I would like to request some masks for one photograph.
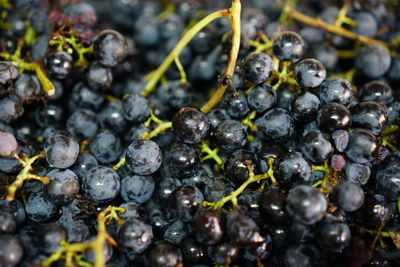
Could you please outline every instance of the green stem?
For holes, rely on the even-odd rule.
[[[227,66],[221,80],[221,85],[217,88],[215,92],[211,98],[201,109],[202,112],[207,113],[212,110],[212,108],[220,102],[227,88],[229,83],[227,81],[233,76],[239,51],[240,46],[241,32],[241,4],[240,0],[232,0],[232,5],[227,14],[231,21],[232,33],[232,44],[228,61]]]
[[[196,24],[189,30],[185,34],[170,53],[165,59],[161,65],[152,73],[151,77],[141,93],[143,96],[147,96],[153,92],[157,84],[161,78],[167,70],[176,57],[178,57],[182,51],[198,32],[202,30],[206,26],[213,21],[218,18],[226,16],[228,12],[227,10],[221,10],[212,13],[200,21]]]

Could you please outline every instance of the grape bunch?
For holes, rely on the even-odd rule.
[[[398,1],[356,0],[301,1],[295,0],[200,1],[170,0],[0,0],[0,267],[27,266],[108,266],[195,267],[212,266],[400,266],[400,93],[400,6]]]

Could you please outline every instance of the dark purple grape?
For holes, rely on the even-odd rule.
[[[320,86],[319,91],[319,96],[323,104],[327,104],[333,102],[345,105],[349,103],[350,99],[353,95],[352,88],[351,84],[347,81],[341,78],[329,78],[324,81]]]
[[[187,222],[191,221],[193,217],[201,206],[204,199],[204,197],[200,190],[195,187],[189,186],[183,186],[178,188],[173,192],[169,198],[169,206],[175,214],[183,220]]]
[[[110,201],[114,199],[118,194],[120,190],[120,179],[117,173],[112,169],[108,167],[104,166],[98,166],[88,170],[87,174],[82,180],[82,189],[85,196],[97,203],[105,203]]]
[[[224,166],[224,175],[229,179],[239,185],[245,181],[249,178],[249,174],[248,167],[249,167],[254,171],[256,167],[256,159],[255,155],[251,152],[243,149],[238,149],[230,155]]]
[[[318,225],[316,232],[316,239],[321,248],[333,251],[337,251],[341,250],[345,248],[349,245],[351,237],[351,232],[349,226],[345,223],[339,221],[331,220],[327,220]]]
[[[291,137],[293,133],[294,129],[294,124],[293,119],[289,113],[289,112],[283,109],[279,108],[274,108],[265,113],[260,122],[262,129],[267,139],[280,142],[284,141]]]
[[[230,117],[225,109],[219,108],[217,108],[212,110],[207,114],[206,115],[208,120],[210,124],[210,128],[213,129],[220,123],[223,121],[231,119],[230,118]]]
[[[308,184],[313,182],[310,181],[311,173],[311,167],[310,163],[306,160],[300,152],[294,152],[290,152],[285,154],[279,159],[278,172],[280,178],[280,182],[285,186],[290,188],[295,186],[299,184]]]
[[[269,109],[275,106],[275,105],[277,101],[277,94],[275,90],[270,86],[265,84],[257,84],[252,88],[247,97],[247,100],[250,107],[255,110],[259,113],[263,113]]]
[[[246,215],[244,210],[240,208],[235,208],[237,209],[232,210],[227,217],[226,228],[227,226],[227,232],[229,236],[235,243],[244,248],[251,248],[261,244],[266,240],[261,231],[253,219]]]
[[[272,187],[263,192],[260,198],[259,204],[262,212],[264,213],[267,220],[277,224],[283,224],[287,222],[288,216],[286,212],[285,207],[286,194],[276,187]]]
[[[196,240],[202,244],[208,245],[212,245],[216,244],[220,242],[224,234],[224,228],[220,212],[212,210],[204,209],[200,209],[197,213],[193,218],[192,222],[196,238]]]
[[[191,230],[189,224],[185,223],[185,222],[178,218],[171,222],[164,228],[163,239],[176,245],[177,245],[185,238],[189,237],[191,234]]]
[[[357,127],[364,128],[371,131],[375,135],[379,135],[383,131],[387,124],[388,120],[386,108],[385,108],[380,104],[374,101],[369,101],[365,102],[362,102],[358,104],[351,109],[352,119],[352,126]]]
[[[146,217],[145,212],[143,206],[137,203],[132,201],[133,202],[124,202],[119,206],[125,209],[125,213],[119,215],[122,219],[126,219],[133,218],[143,219]]]
[[[65,229],[61,226],[57,224],[49,224],[47,225],[43,225],[43,226],[39,228],[38,232],[36,234],[36,241],[39,246],[40,246],[40,250],[47,254],[51,254],[55,252],[61,247],[60,242],[62,241],[66,241],[66,233]]]
[[[51,55],[46,58],[46,65],[48,73],[55,78],[61,80],[67,78],[69,74],[70,74],[73,67],[73,60],[72,56],[68,53],[64,51],[56,51]]]
[[[86,81],[90,88],[96,91],[103,91],[108,89],[111,87],[113,80],[113,75],[111,70],[107,67],[101,66],[99,62],[93,61],[86,72]]]
[[[245,94],[241,91],[238,91],[230,90],[225,94],[224,99],[224,106],[227,112],[231,118],[237,119],[245,117],[249,112],[250,111],[248,105],[247,99]]]
[[[315,163],[321,163],[326,160],[331,156],[333,152],[333,148],[329,140],[329,136],[321,131],[311,131],[304,136],[303,139],[302,153],[304,154],[307,159]]]
[[[180,242],[179,246],[181,250],[185,264],[199,264],[207,262],[208,256],[204,247],[193,239],[194,238],[186,238]]]
[[[198,110],[190,107],[186,107],[179,110],[173,119],[172,124],[174,131],[175,135],[177,136],[179,140],[185,143],[192,144],[196,144],[200,142],[207,135],[209,127],[209,122],[205,114]]]
[[[72,171],[68,169],[52,169],[47,175],[50,179],[50,183],[44,186],[44,191],[47,198],[55,204],[59,205],[63,205],[68,203],[72,201],[74,197],[78,194],[79,190],[79,181],[77,175]]]
[[[320,129],[328,132],[332,132],[336,130],[343,129],[347,129],[350,127],[352,118],[348,109],[344,105],[336,103],[331,103],[326,105],[319,111],[318,118],[318,125]]]
[[[256,83],[262,83],[266,81],[271,76],[274,69],[273,61],[272,61],[271,57],[266,54],[259,52],[253,52],[245,57],[242,62],[241,67],[245,76],[248,81]]]
[[[65,134],[57,133],[51,137],[46,140],[44,144],[44,151],[46,155],[46,159],[48,163],[51,167],[60,168],[67,168],[74,164],[78,156],[79,150],[79,144],[71,137]]]
[[[378,143],[376,138],[370,131],[362,129],[357,128],[350,131],[349,143],[345,152],[347,157],[354,162],[359,163],[369,163],[374,159],[377,154],[378,150]]]
[[[68,133],[77,138],[82,139],[91,139],[97,134],[98,126],[96,119],[96,114],[92,111],[88,109],[78,109],[71,114],[67,121],[66,125]]]
[[[375,175],[374,179],[376,184],[377,192],[385,196],[387,200],[392,201],[397,201],[400,197],[400,159],[396,157],[390,157],[385,163],[381,165]]]
[[[239,121],[231,120],[225,120],[216,126],[212,134],[213,139],[216,146],[222,150],[228,152],[232,152],[238,149],[243,147],[246,143],[247,132],[244,127]]]
[[[149,266],[156,267],[171,267],[182,266],[183,263],[182,254],[179,248],[176,247],[170,243],[166,242],[161,242],[156,244],[152,247],[147,255],[147,259]]]
[[[123,178],[121,182],[121,186],[120,193],[122,197],[125,201],[133,201],[139,203],[144,203],[148,201],[152,196],[155,186],[154,179],[150,176],[129,175]]]
[[[288,267],[297,266],[310,267],[314,266],[313,259],[312,255],[310,255],[308,246],[301,244],[297,244],[299,245],[294,245],[286,249],[282,260],[283,266]]]
[[[364,201],[364,192],[363,190],[358,184],[347,181],[345,181],[335,186],[333,194],[334,201],[336,202],[339,207],[348,212],[351,212],[359,209],[362,205]]]
[[[74,172],[80,179],[87,175],[88,170],[89,170],[98,166],[98,162],[97,161],[92,154],[83,153],[79,153],[79,154],[75,162],[70,168],[70,170]]]
[[[320,61],[325,67],[328,71],[330,71],[334,70],[337,65],[338,61],[338,57],[336,49],[333,46],[329,44],[318,44],[312,48],[312,57]]]
[[[320,61],[313,59],[304,59],[297,63],[297,64],[294,70],[295,74],[295,78],[296,80],[301,86],[309,88],[314,88],[319,86],[324,80],[326,76],[326,71],[324,67]]]
[[[103,107],[97,117],[99,123],[101,127],[111,131],[115,133],[121,133],[125,131],[128,122],[125,118],[125,114],[123,106],[123,103],[120,101],[110,101],[112,102],[107,102]]]
[[[131,143],[128,147],[125,155],[126,159],[126,163],[129,169],[136,174],[141,175],[148,175],[153,173],[158,170],[161,165],[162,161],[162,156],[161,151],[158,145],[154,141],[148,140],[138,140],[138,141]]]
[[[354,12],[350,13],[350,18],[354,20],[355,20],[356,24],[352,31],[359,35],[365,36],[369,37],[375,35],[379,28],[377,19],[374,15],[368,12],[362,11],[357,11],[359,12]]]
[[[291,106],[291,110],[293,118],[297,121],[302,122],[310,122],[314,120],[318,114],[319,109],[321,108],[321,104],[319,98],[315,95],[309,92],[306,92],[296,97],[296,99],[292,102]]]
[[[120,140],[113,132],[109,130],[105,130],[105,131],[98,133],[91,141],[89,145],[89,149],[91,153],[96,159],[99,163],[104,164],[115,162],[119,158],[122,153],[122,148]]]
[[[125,39],[123,35],[116,31],[112,30],[102,30],[97,37],[96,41],[94,44],[94,49],[96,58],[103,66],[110,67],[114,67],[118,64],[122,62],[126,57],[128,52],[128,47]]]
[[[375,227],[379,226],[383,222],[389,220],[392,213],[388,204],[384,197],[380,195],[365,194],[364,204],[361,207],[356,213],[356,220],[362,225],[369,227]]]
[[[150,115],[150,104],[148,100],[144,97],[140,95],[136,94],[132,94],[123,99],[123,108],[124,114],[126,119],[135,123],[144,122]]]
[[[363,46],[358,52],[355,59],[355,66],[358,71],[369,78],[378,78],[385,74],[388,70],[390,66],[391,62],[391,58],[388,50],[382,46],[378,45],[372,45],[368,46]]]
[[[27,217],[31,220],[37,222],[45,222],[49,220],[55,216],[58,211],[58,210],[57,206],[45,198],[45,197],[43,192],[35,193],[30,194],[25,205],[25,209]]]
[[[137,254],[141,253],[147,249],[150,245],[152,241],[153,237],[153,231],[151,226],[140,219],[132,217],[126,220],[125,220],[123,224],[119,227],[118,232],[118,242],[120,246],[121,246],[125,253],[132,254]]]
[[[15,237],[11,235],[8,235],[0,234],[0,264],[3,266],[8,266],[12,267],[17,266],[20,261],[22,260],[24,252],[24,250],[23,246],[19,240]]]
[[[6,61],[2,61],[1,63],[0,61],[0,83],[4,85],[5,84],[9,81],[17,78],[18,76],[18,69],[10,62]]]
[[[290,190],[286,200],[286,209],[290,217],[296,221],[300,222],[307,225],[311,225],[321,220],[325,214],[327,209],[327,202],[323,194],[322,194],[316,189],[312,187],[304,185],[300,185]]]
[[[13,234],[17,228],[17,224],[18,225],[16,216],[12,213],[12,210],[8,207],[4,206],[0,206],[0,234]]]
[[[189,177],[197,173],[199,168],[200,160],[198,155],[195,149],[190,145],[181,143],[177,143],[170,148],[166,151],[165,164],[171,174],[176,177],[181,178]]]
[[[365,185],[368,181],[370,177],[371,173],[371,171],[370,167],[366,164],[352,163],[348,163],[345,168],[345,172],[347,180],[352,181],[350,182],[358,183],[362,185]]]
[[[10,95],[8,96],[0,99],[0,121],[2,121],[6,123],[9,123],[14,121],[21,117],[24,113],[24,108],[18,98],[14,95]]]
[[[299,61],[302,57],[305,51],[306,47],[305,43],[302,37],[298,33],[290,31],[284,31],[274,40],[273,47],[273,51],[275,56],[281,61],[288,61],[295,62]]]
[[[30,102],[30,100],[37,98],[41,93],[41,86],[38,79],[36,75],[20,74],[14,84],[14,91],[17,96],[23,101]]]
[[[391,87],[386,83],[382,81],[372,81],[362,86],[358,92],[358,96],[361,102],[362,101],[375,101],[379,103],[387,105],[393,102],[393,91]]]

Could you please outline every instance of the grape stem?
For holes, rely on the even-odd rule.
[[[27,62],[22,59],[19,54],[19,50],[17,49],[16,53],[12,55],[6,52],[0,52],[0,57],[11,62],[14,65],[22,71],[22,70],[35,72],[41,84],[42,88],[43,91],[50,96],[54,95],[55,91],[54,85],[53,84],[47,77],[45,73],[45,72],[40,64],[36,62]]]
[[[226,16],[230,12],[227,10],[221,10],[212,13],[207,16],[194,25],[193,27],[186,32],[174,48],[164,60],[162,64],[155,70],[151,74],[150,78],[141,93],[143,96],[147,96],[152,93],[155,89],[157,84],[161,78],[167,70],[171,63],[175,61],[175,58],[179,57],[182,51],[197,33],[210,23],[216,19],[222,17]],[[232,0],[237,1],[239,0]]]
[[[221,83],[211,98],[201,109],[202,112],[207,113],[212,110],[212,108],[220,102],[229,84],[228,80],[230,80],[234,73],[235,68],[240,46],[241,34],[241,4],[240,0],[232,0],[232,5],[227,14],[231,22],[232,34],[232,44],[228,61],[226,69],[222,76]]]
[[[50,266],[56,261],[60,259],[65,258],[65,266],[70,267],[77,265],[73,263],[75,258],[75,263],[79,263],[79,266],[91,266],[89,263],[82,260],[82,255],[84,251],[89,249],[93,249],[95,257],[94,267],[105,267],[105,261],[103,248],[106,241],[113,245],[117,245],[115,241],[108,233],[106,229],[106,225],[113,219],[119,224],[123,224],[123,220],[118,215],[118,213],[125,213],[125,208],[109,206],[97,215],[97,220],[98,232],[96,238],[91,241],[87,242],[79,243],[73,243],[71,244],[64,241],[61,242],[61,247],[54,253],[50,255],[47,259],[42,262],[45,267]],[[81,255],[77,253],[82,253]]]
[[[270,179],[273,184],[276,184],[277,182],[274,176],[273,164],[275,163],[275,159],[273,158],[269,158],[267,163],[268,163],[269,168],[267,172],[263,174],[257,175],[255,175],[253,170],[250,165],[246,164],[246,166],[248,169],[249,177],[240,187],[235,190],[229,195],[224,197],[220,200],[216,202],[209,202],[205,201],[203,202],[203,206],[207,207],[211,207],[213,209],[217,210],[222,208],[227,202],[231,202],[234,207],[238,207],[238,197],[250,184],[255,182],[259,183],[261,181],[266,179]]]
[[[335,24],[330,24],[324,21],[320,18],[313,18],[295,10],[292,6],[286,4],[283,9],[283,13],[289,17],[294,19],[300,22],[308,25],[314,27],[319,27],[323,28],[332,33],[340,35],[344,37],[358,41],[367,45],[380,45],[386,47],[387,45],[386,43],[378,40],[359,35],[345,29],[339,25]],[[347,20],[345,21],[340,21],[340,23],[346,22],[347,23],[351,22]]]
[[[202,162],[211,159],[213,159],[216,163],[219,169],[223,168],[223,164],[224,164],[220,157],[218,155],[219,150],[218,148],[212,149],[209,146],[208,142],[204,141],[199,145],[201,152],[206,154],[206,156],[202,157],[201,160]]]
[[[6,200],[10,202],[14,200],[16,191],[23,186],[25,180],[35,180],[39,181],[44,184],[48,184],[50,182],[50,178],[46,176],[41,176],[31,173],[33,169],[32,165],[37,159],[46,157],[45,156],[43,152],[30,158],[25,154],[22,155],[22,158],[17,155],[15,155],[15,157],[20,163],[23,167],[22,171],[19,173],[15,180],[7,189],[8,194],[7,195]]]
[[[155,129],[154,129],[150,132],[144,132],[141,137],[140,139],[144,140],[148,140],[153,138],[164,132],[169,129],[172,128],[172,122],[168,121],[165,122],[156,117],[156,116],[153,111],[154,110],[150,110],[150,116],[146,122],[144,122],[144,126],[146,127],[150,127],[151,123],[155,123],[157,125]],[[115,164],[112,168],[116,171],[122,166],[126,163],[126,158],[122,157],[117,164]]]

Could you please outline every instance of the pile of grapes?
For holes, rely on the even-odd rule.
[[[400,31],[400,2],[388,0],[230,0],[0,0],[0,267],[73,266],[117,267],[132,266],[170,267],[195,266],[400,266]]]

